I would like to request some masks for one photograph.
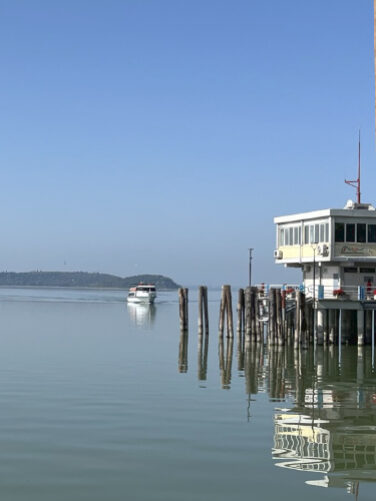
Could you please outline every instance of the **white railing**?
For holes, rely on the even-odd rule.
[[[306,298],[318,300],[327,299],[342,300],[359,301],[357,300],[366,301],[372,301],[376,300],[376,289],[363,286],[345,286],[339,287],[315,285],[315,289],[312,285],[305,287],[303,285],[291,284],[258,284],[257,286],[260,292],[267,297],[270,288],[279,288],[287,292],[287,299],[293,299],[297,290],[301,290],[306,293]]]

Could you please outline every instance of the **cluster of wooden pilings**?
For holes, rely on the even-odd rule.
[[[336,300],[323,309],[318,302],[314,309],[312,297],[307,299],[304,292],[299,289],[285,289],[278,287],[273,287],[266,289],[262,287],[248,287],[238,291],[236,329],[238,342],[244,344],[254,342],[280,346],[290,345],[297,349],[301,347],[306,348],[312,344],[343,344],[356,343],[360,345],[371,343],[375,344],[375,327],[374,310],[365,311],[360,303],[353,302],[354,310],[345,309],[345,304]],[[226,338],[231,340],[234,336],[233,305],[231,287],[225,284],[222,288],[219,312],[219,338],[223,338],[226,329]],[[198,331],[200,335],[209,336],[208,302],[207,287],[200,286],[198,293]],[[179,289],[180,328],[182,333],[188,331],[188,289]]]

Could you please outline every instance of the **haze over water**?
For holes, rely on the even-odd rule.
[[[240,351],[235,338],[233,344],[218,345],[218,293],[209,291],[210,333],[206,359],[204,342],[199,360],[196,324],[197,304],[191,292],[189,341],[186,354],[180,343],[177,293],[160,293],[155,308],[125,306],[125,292],[48,289],[0,289],[1,348],[0,353],[0,457],[1,499],[14,501],[77,500],[195,501],[261,499],[341,500],[345,499],[374,500],[376,489],[376,383],[370,348],[343,347],[340,367],[337,347],[295,354],[293,349],[266,350],[252,346],[250,351]]]

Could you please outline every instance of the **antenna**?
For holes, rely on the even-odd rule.
[[[355,180],[345,180],[345,183],[357,189],[357,203],[360,204],[361,202],[360,182],[361,170],[361,156],[360,135],[360,129],[359,132],[358,153],[358,178]]]

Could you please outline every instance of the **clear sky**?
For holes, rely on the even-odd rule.
[[[373,55],[373,0],[171,0],[39,0],[0,0],[0,149],[1,181],[0,214],[1,228],[0,269],[16,271],[41,270],[75,270],[107,272],[125,276],[141,273],[165,274],[183,284],[246,284],[248,279],[248,247],[254,247],[253,275],[255,281],[286,282],[298,276],[274,263],[275,234],[273,216],[328,207],[341,207],[355,194],[342,180],[356,177],[358,128],[362,131],[363,201],[376,203]]]

